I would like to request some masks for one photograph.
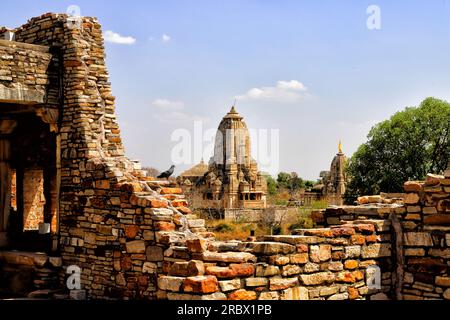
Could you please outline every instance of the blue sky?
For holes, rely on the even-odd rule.
[[[79,5],[82,15],[98,17],[104,32],[118,34],[105,43],[108,67],[127,156],[162,170],[171,164],[171,152],[176,142],[170,140],[172,132],[180,127],[193,131],[193,120],[202,120],[204,128],[215,128],[238,96],[237,109],[244,117],[249,127],[256,129],[279,129],[279,169],[283,171],[297,171],[303,178],[316,179],[320,171],[328,169],[341,138],[345,154],[351,155],[365,139],[371,126],[407,106],[417,105],[428,95],[450,101],[450,0],[405,1],[255,1],[38,1],[2,0],[0,15],[0,25],[17,28],[29,18],[47,12],[66,12],[69,5]],[[369,30],[365,24],[369,16],[365,11],[369,5],[377,5],[381,11],[381,30]],[[177,165],[177,173],[190,165]],[[125,43],[109,42],[118,39]]]

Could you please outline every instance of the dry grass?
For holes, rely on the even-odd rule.
[[[209,230],[214,232],[217,240],[223,240],[221,241],[232,240],[246,240],[250,236],[251,230],[255,230],[255,236],[260,236],[270,234],[270,230],[260,225],[255,223],[241,222],[236,222],[220,220],[206,220],[206,225]]]
[[[270,227],[257,223],[250,223],[246,221],[230,221],[210,219],[206,219],[206,226],[209,231],[213,231],[216,235],[216,239],[224,241],[229,240],[245,240],[250,236],[251,230],[255,230],[255,236],[261,236],[271,234],[271,230]],[[304,228],[313,228],[313,222],[311,218],[311,211],[326,208],[327,204],[326,201],[314,201],[311,207],[291,207],[287,208],[288,212],[283,218],[278,235],[279,234],[284,234],[286,235],[291,234],[291,229]]]

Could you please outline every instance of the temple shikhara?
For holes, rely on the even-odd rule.
[[[345,170],[346,161],[347,161],[346,157],[342,150],[342,144],[339,140],[338,152],[333,159],[330,167],[330,171],[326,171],[322,173],[323,185],[322,193],[325,198],[330,204],[341,205],[343,204],[343,197],[345,193],[347,181]]]
[[[225,115],[219,125],[215,140],[214,154],[207,165],[203,162],[184,172],[180,175],[179,180],[184,190],[190,197],[191,205],[196,208],[235,209],[266,209],[266,199],[267,185],[265,179],[258,170],[257,162],[251,157],[251,143],[248,128],[242,116],[236,112],[234,105],[229,112]]]

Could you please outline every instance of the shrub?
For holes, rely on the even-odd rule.
[[[229,232],[234,231],[234,227],[226,223],[220,223],[214,227],[214,231],[219,232]]]

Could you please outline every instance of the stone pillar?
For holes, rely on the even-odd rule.
[[[11,169],[10,165],[11,151],[10,143],[8,135],[11,134],[17,124],[15,120],[0,120],[0,247],[7,245],[7,228],[10,209],[11,180]]]

